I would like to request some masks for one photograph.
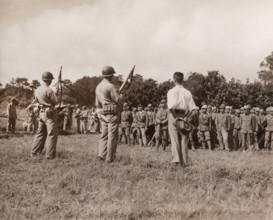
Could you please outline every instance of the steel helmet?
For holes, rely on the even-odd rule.
[[[44,72],[42,75],[42,80],[44,81],[49,80],[53,80],[54,78],[52,73],[50,72]]]
[[[111,76],[116,73],[113,67],[111,66],[107,66],[103,67],[102,71],[102,75],[103,77],[107,77]]]

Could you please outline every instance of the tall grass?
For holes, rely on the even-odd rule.
[[[73,136],[60,136],[58,142],[58,154],[56,160],[46,160],[43,155],[36,159],[30,159],[29,154],[32,142],[32,137],[28,136],[6,140],[0,139],[0,219],[7,219],[211,219],[268,219],[273,219],[273,154],[262,152],[231,152],[199,150],[195,152],[190,152],[191,166],[185,169],[172,167],[171,162],[171,153],[169,148],[164,152],[155,152],[153,147],[146,148],[137,146],[129,147],[125,145],[118,146],[117,158],[114,163],[109,164],[97,159],[98,135]]]

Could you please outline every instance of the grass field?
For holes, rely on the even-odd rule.
[[[99,136],[95,135],[82,136],[78,135],[70,136],[59,136],[58,145],[58,155],[56,160],[48,161],[42,156],[37,159],[30,159],[29,154],[33,137],[25,136],[20,138],[0,139],[0,219],[207,219],[211,220],[216,219],[226,220],[235,219],[264,219],[269,220],[273,219],[273,153],[261,152],[231,152],[198,150],[194,152],[189,151],[191,166],[185,169],[172,167],[170,148],[165,152],[154,152],[154,147],[145,148],[137,146],[131,147],[124,145],[119,145],[116,162],[109,164],[96,159]]]

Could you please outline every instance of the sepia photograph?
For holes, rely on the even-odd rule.
[[[0,0],[0,220],[7,220],[79,220],[91,219],[158,220],[273,220],[273,1],[269,0],[58,0]]]

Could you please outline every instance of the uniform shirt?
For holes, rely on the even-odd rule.
[[[198,121],[199,121],[199,125],[198,127],[200,131],[210,131],[211,129],[211,116],[208,114],[201,113],[199,116]]]
[[[241,121],[240,116],[235,116],[234,119],[234,129],[240,129],[241,127]]]
[[[54,106],[58,103],[58,99],[55,93],[46,83],[42,82],[42,85],[36,89],[35,94],[35,100],[40,104],[48,107],[53,106]]]
[[[273,131],[273,116],[271,115],[266,115],[265,118],[265,122],[264,122],[266,125],[265,130],[268,131]]]
[[[123,111],[121,114],[121,126],[122,128],[126,127],[130,127],[131,124],[133,119],[132,116],[132,115],[131,111]]]
[[[138,127],[143,127],[147,126],[148,121],[147,118],[147,113],[144,111],[140,112],[140,111],[136,113],[136,119]]]
[[[147,114],[148,122],[148,126],[150,126],[155,124],[156,114],[153,112],[148,111]]]
[[[240,117],[241,129],[241,133],[254,133],[252,132],[256,131],[256,117],[253,115],[245,115],[245,114]]]
[[[96,105],[98,108],[102,108],[104,104],[117,104],[119,97],[119,96],[113,84],[106,79],[104,78],[98,85],[96,88]]]
[[[215,121],[217,131],[220,131],[222,127],[226,130],[224,131],[227,131],[231,129],[231,119],[229,115],[230,114],[224,113],[221,113],[217,114]]]
[[[168,109],[182,109],[187,111],[190,110],[190,111],[197,107],[196,106],[191,93],[181,85],[176,85],[176,86],[168,91],[167,96],[167,100]]]
[[[86,110],[82,110],[80,114],[80,119],[85,122],[87,122],[88,116],[88,111]]]
[[[17,118],[16,107],[13,103],[9,103],[7,107],[7,117],[10,118],[15,118],[16,119]]]
[[[75,118],[80,119],[81,112],[80,108],[77,108],[75,115]]]

